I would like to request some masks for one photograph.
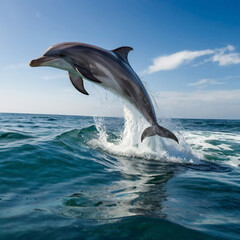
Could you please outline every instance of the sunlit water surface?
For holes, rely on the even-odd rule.
[[[120,118],[100,118],[73,116],[17,114],[0,114],[0,239],[143,239],[240,239],[240,121],[235,120],[158,120],[162,125],[169,128],[175,132],[180,141],[179,145],[171,140],[154,137],[146,139],[141,144],[140,137],[142,132],[148,125],[144,120],[125,107],[124,112],[125,120]]]

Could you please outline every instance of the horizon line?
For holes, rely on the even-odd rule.
[[[84,117],[95,117],[112,118],[125,118],[122,116],[123,117],[117,116],[106,116],[94,115],[90,115],[72,114],[67,114],[49,113],[35,113],[17,112],[0,112],[0,114],[20,114],[37,115],[48,115],[63,116],[67,116]],[[173,117],[175,118],[167,117],[158,117],[156,118],[165,119],[179,119],[196,120],[240,120],[240,118],[202,118],[184,117]]]

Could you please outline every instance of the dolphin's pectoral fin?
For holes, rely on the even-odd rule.
[[[129,64],[128,59],[128,53],[132,50],[134,49],[130,47],[120,47],[111,51],[113,52],[123,60],[127,63]]]
[[[68,72],[69,73],[69,77],[73,85],[77,90],[86,95],[89,95],[87,91],[85,89],[83,83],[83,79],[78,75],[74,73]]]
[[[103,83],[100,81],[95,77],[94,77],[92,73],[84,68],[78,65],[73,65],[75,66],[75,70],[80,73],[83,77],[87,79],[98,83]]]
[[[153,126],[146,128],[142,134],[141,139],[141,143],[146,137],[155,136],[153,135],[158,135],[162,137],[169,138],[170,138],[177,142],[178,144],[179,142],[176,136],[170,131],[158,125],[154,125],[156,126]]]

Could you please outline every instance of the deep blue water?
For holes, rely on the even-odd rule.
[[[17,114],[0,114],[0,239],[149,239],[240,239],[240,120],[201,120],[181,119],[161,122],[176,132],[180,140],[180,146],[170,140],[153,137],[139,143],[141,126],[125,113],[126,123],[120,118],[98,118],[73,116]]]

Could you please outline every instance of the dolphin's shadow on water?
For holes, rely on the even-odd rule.
[[[117,165],[114,166],[115,170],[112,169],[110,175],[114,175],[117,179],[110,182],[105,185],[98,187],[94,186],[90,189],[81,189],[77,192],[73,192],[71,195],[67,196],[63,203],[65,207],[61,210],[63,215],[76,218],[76,217],[101,220],[108,220],[131,216],[155,216],[165,218],[166,216],[161,213],[162,205],[161,203],[167,198],[165,186],[168,181],[172,178],[177,170],[174,166],[170,166],[167,164],[160,164],[152,163],[148,165],[146,162],[141,161],[141,163],[133,163],[128,165],[126,169],[122,169],[116,170]],[[121,159],[121,163],[127,160],[140,160],[138,159]],[[141,172],[138,172],[138,168],[141,167]]]
[[[59,139],[68,147],[79,149],[79,143],[82,148],[90,149],[95,162],[106,168],[102,176],[93,177],[95,182],[102,182],[104,184],[88,186],[84,186],[64,197],[60,213],[61,215],[74,218],[92,219],[114,221],[119,218],[133,216],[149,216],[154,217],[167,218],[166,212],[162,211],[164,202],[168,199],[167,186],[168,181],[180,174],[190,170],[203,171],[222,172],[231,171],[226,167],[205,161],[199,164],[174,163],[151,159],[123,157],[124,156],[114,156],[99,149],[92,149],[87,143],[86,139],[83,141],[87,134],[95,135],[95,128],[91,127],[84,131],[74,130],[67,133],[67,136],[63,136]],[[77,138],[79,142],[76,144]]]

